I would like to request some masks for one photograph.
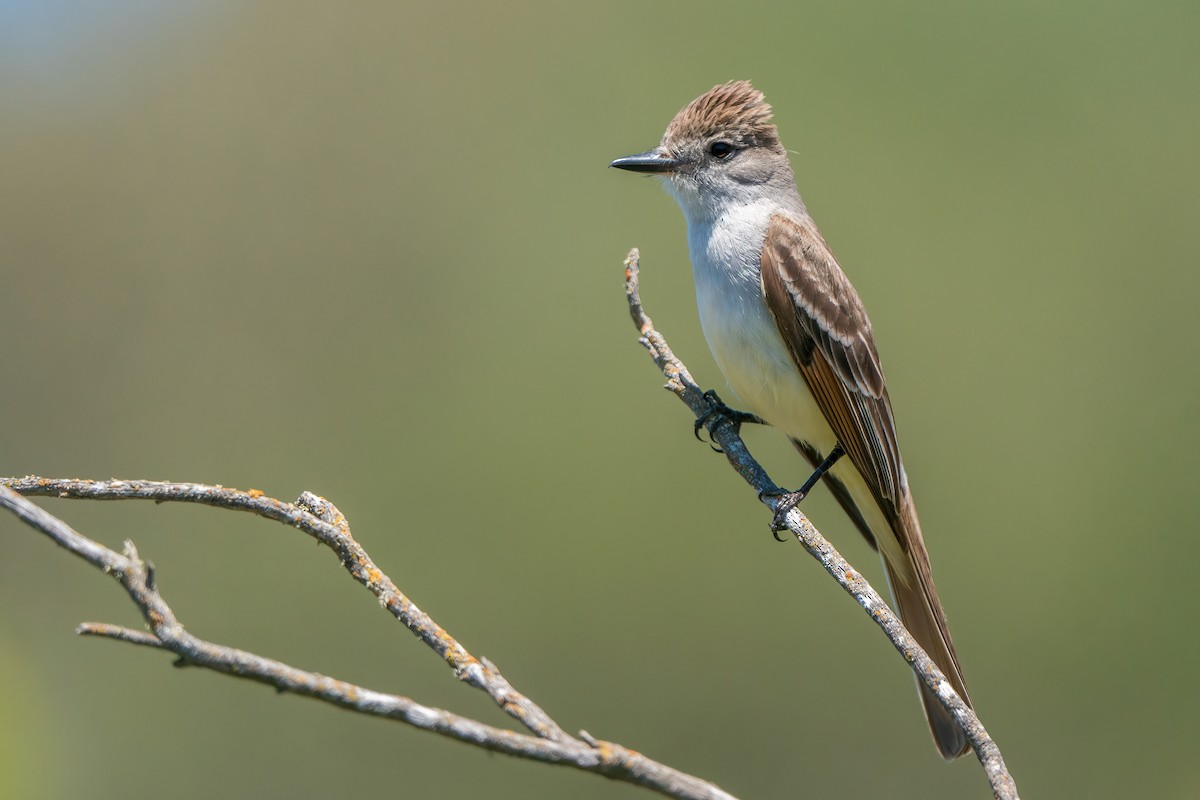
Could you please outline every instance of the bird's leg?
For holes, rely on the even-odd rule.
[[[800,503],[817,483],[836,463],[843,456],[845,452],[840,443],[835,445],[828,455],[817,467],[812,474],[798,490],[781,494],[770,525],[774,537],[781,542],[786,540],[779,537],[779,532],[787,528],[783,518]]]
[[[758,424],[767,424],[762,418],[750,413],[736,410],[731,408],[724,403],[714,390],[709,389],[703,395],[709,402],[709,408],[694,423],[694,434],[699,441],[701,429],[707,427],[710,439],[710,445],[718,454],[722,450],[711,443],[713,432],[722,425],[727,424],[733,425],[735,430],[740,429],[741,425],[749,423]]]

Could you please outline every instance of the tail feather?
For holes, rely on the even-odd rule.
[[[966,704],[971,704],[945,616],[932,579],[927,555],[911,500],[906,498],[900,524],[915,526],[908,538],[907,564],[895,565],[883,559],[897,612],[906,627],[943,673]],[[969,751],[969,744],[963,731],[930,690],[918,679],[919,694],[936,746],[944,759],[953,760]]]
[[[848,485],[833,471],[824,477],[825,484],[870,545],[882,555],[896,611],[904,624],[945,675],[965,703],[971,704],[950,634],[945,614],[938,597],[912,496],[905,490],[899,502],[876,502],[891,530],[872,530],[867,516]],[[969,744],[963,732],[934,695],[918,680],[918,691],[936,747],[945,759],[952,760],[968,752]],[[792,439],[794,445],[815,468],[823,459],[823,454],[813,446],[797,439]],[[894,536],[894,542],[880,539],[886,536]],[[888,560],[889,555],[899,561],[894,564]]]

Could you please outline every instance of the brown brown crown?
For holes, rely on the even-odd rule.
[[[664,141],[668,146],[686,140],[704,140],[719,135],[728,137],[748,146],[777,146],[779,141],[776,127],[770,123],[773,111],[761,92],[753,87],[749,81],[735,81],[718,85],[694,100],[679,112],[670,123],[664,136]]]

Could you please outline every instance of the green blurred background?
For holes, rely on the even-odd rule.
[[[257,488],[288,500],[307,488],[336,501],[378,563],[476,655],[489,657],[565,726],[619,742],[746,797],[988,797],[975,760],[945,765],[933,753],[907,671],[874,627],[796,545],[772,542],[765,512],[721,459],[691,437],[690,420],[636,342],[620,285],[625,251],[643,248],[643,297],[661,330],[704,384],[722,386],[697,325],[680,212],[653,182],[606,169],[609,159],[653,146],[676,109],[717,82],[750,77],[772,101],[806,201],[873,314],[935,569],[975,699],[1026,797],[1198,797],[1196,591],[1179,567],[1196,562],[1197,266],[1200,16],[1196,3],[913,4],[108,2],[0,1],[0,415],[0,474],[178,479]],[[71,635],[81,619],[140,624],[120,588],[7,517],[0,524],[0,797],[277,798],[401,794],[418,797],[644,797],[644,791],[581,773],[511,759],[197,670],[173,671],[168,656]],[[507,719],[394,623],[324,550],[283,526],[203,508],[38,501],[106,544],[134,537],[180,617],[195,634],[503,725]],[[879,565],[823,493],[807,506],[815,523],[874,580]],[[747,439],[780,483],[796,485],[807,472],[771,431],[751,430]]]

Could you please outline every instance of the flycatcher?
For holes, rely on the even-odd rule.
[[[719,367],[747,410],[785,433],[819,473],[826,466],[825,482],[858,529],[881,555],[898,614],[966,703],[970,703],[945,616],[935,588],[921,529],[899,451],[893,414],[871,326],[863,305],[807,211],[764,96],[746,80],[715,86],[676,114],[657,148],[611,162],[613,167],[658,175],[684,211],[702,329]],[[918,681],[921,699],[936,746],[947,761],[970,749],[964,733],[931,693]]]

